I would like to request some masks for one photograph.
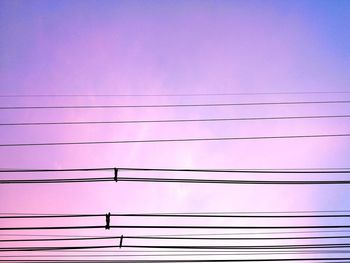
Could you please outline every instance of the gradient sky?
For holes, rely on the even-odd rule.
[[[350,91],[350,1],[65,1],[2,1],[0,5],[0,95],[71,94],[171,94],[204,93],[300,92]],[[349,209],[349,186],[225,186],[172,184],[120,183],[109,182],[93,184],[38,185],[0,185],[0,212],[51,213],[160,212],[251,211],[334,210]],[[30,147],[14,148],[0,147],[0,168],[57,168],[125,166],[130,167],[209,168],[326,168],[349,167],[350,141],[346,137],[338,138],[248,141],[201,142],[107,145]],[[241,136],[337,133],[349,133],[350,126],[347,118],[338,119],[154,124],[0,127],[0,143],[136,139]],[[121,120],[183,118],[276,116],[350,114],[348,104],[304,105],[205,108],[66,110],[34,110],[0,111],[0,122],[47,121]],[[349,99],[349,93],[336,94],[300,94],[181,97],[25,97],[0,97],[0,105],[152,104],[219,102],[235,102]],[[284,175],[276,176],[240,175],[239,178],[272,178],[308,179],[304,176]],[[12,175],[0,175],[4,178],[35,178],[48,175]],[[17,221],[2,223],[18,225],[31,222]],[[77,231],[73,234],[87,235],[84,231]],[[322,175],[324,179],[331,179],[331,175]],[[174,222],[162,220],[154,224]],[[314,180],[320,176],[307,175]]]

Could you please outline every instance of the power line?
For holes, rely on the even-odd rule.
[[[350,180],[295,180],[291,181],[283,180],[236,180],[214,179],[204,179],[182,178],[172,178],[136,177],[118,177],[117,181],[130,182],[137,182],[160,183],[185,183],[208,184],[234,184],[239,185],[243,184],[276,185],[321,185],[350,184]],[[102,177],[100,178],[76,178],[54,179],[30,179],[6,180],[4,179],[0,180],[0,184],[44,184],[67,183],[90,183],[103,182],[114,181],[117,179],[110,177]]]
[[[175,250],[166,251],[162,250],[163,251],[142,251],[144,252],[149,252],[145,254],[126,254],[120,255],[120,252],[125,252],[127,251],[118,251],[118,254],[85,254],[81,255],[77,254],[63,254],[54,254],[44,255],[40,254],[36,255],[32,254],[28,255],[16,255],[6,256],[0,255],[0,258],[18,258],[29,257],[33,258],[53,257],[141,257],[164,257],[175,256],[179,257],[186,256],[215,256],[232,255],[239,256],[246,255],[244,256],[255,255],[269,255],[292,254],[331,254],[350,253],[350,250],[321,250],[295,251],[283,252],[279,251],[275,252],[266,252],[262,251],[258,252],[248,252],[244,253],[240,252],[218,251],[219,252],[207,251],[201,251],[201,253],[194,253],[190,251],[183,250],[179,251]],[[83,250],[83,252],[111,252],[115,253],[115,250],[107,251],[89,251]],[[126,252],[129,253],[135,252],[135,250]],[[82,252],[80,251],[68,251],[69,252]],[[156,252],[158,254],[150,254]],[[172,252],[172,255],[167,253]],[[56,251],[57,253],[62,251]],[[66,253],[67,251],[63,251]],[[173,253],[178,252],[180,253]]]
[[[168,183],[186,183],[219,184],[253,184],[276,185],[309,185],[316,184],[314,185],[333,184],[350,184],[350,180],[321,180],[323,181],[315,180],[296,180],[292,181],[282,180],[237,180],[211,179],[207,179],[173,178],[154,178],[146,177],[142,178],[132,177],[118,177],[118,181],[131,182],[135,182]]]
[[[90,183],[101,182],[114,181],[114,179],[112,178],[69,178],[65,179],[43,179],[23,180],[0,180],[0,184],[43,184],[54,183],[52,184],[59,183]]]
[[[279,139],[283,139],[320,138],[350,137],[350,133],[344,133],[342,134],[323,134],[301,135],[292,135],[270,136],[263,136],[241,137],[230,137],[196,138],[169,139],[159,139],[137,140],[128,140],[106,141],[83,141],[61,142],[54,142],[32,143],[20,143],[0,144],[0,147],[17,147],[40,146],[52,146],[75,145],[87,145],[110,144],[116,144],[139,143],[154,143],[177,142],[187,142],[210,141],[228,141],[251,140],[262,140]]]
[[[121,229],[247,229],[251,230],[260,229],[319,229],[346,228],[350,228],[350,225],[305,225],[283,226],[234,226],[212,225],[111,225],[110,228]],[[105,225],[96,226],[41,226],[19,227],[1,227],[0,231],[19,230],[51,230],[74,229],[92,229],[105,228]]]
[[[77,249],[81,250],[86,249],[92,249],[115,248],[137,248],[160,249],[175,249],[208,250],[214,249],[217,250],[274,250],[286,249],[290,250],[309,249],[321,249],[344,248],[350,248],[350,243],[337,243],[335,244],[319,244],[297,245],[268,245],[258,246],[254,245],[244,246],[206,246],[202,245],[198,246],[186,246],[182,245],[172,246],[168,246],[160,245],[162,246],[152,245],[124,245],[121,247],[117,245],[110,245],[88,246],[63,246],[49,247],[45,246],[41,247],[12,247],[0,248],[0,252],[9,252],[32,251],[44,251],[67,250],[73,250]]]
[[[169,237],[147,236],[127,236],[123,235],[123,239],[134,239],[157,240],[216,240],[214,241],[221,240],[241,241],[246,240],[295,240],[330,239],[346,239],[350,238],[350,236],[317,236],[297,237],[293,236],[289,237],[250,237],[252,238],[242,237],[235,238],[229,237]],[[119,239],[121,236],[108,236],[106,237],[80,237],[72,238],[42,238],[28,239],[30,238],[24,239],[1,239],[0,242],[43,242],[72,241],[95,240],[102,240]]]
[[[0,97],[58,97],[175,97],[180,96],[178,97],[205,96],[221,96],[252,95],[283,95],[314,94],[346,94],[350,93],[350,91],[301,91],[299,92],[251,92],[221,93],[191,93],[169,94],[19,94],[13,95],[15,94],[8,94],[0,95]]]
[[[339,217],[342,218],[346,218],[350,217],[350,214],[332,214],[312,215],[304,214],[280,215],[276,214],[272,215],[256,215],[248,214],[250,215],[232,214],[224,214],[216,213],[212,214],[208,213],[111,213],[110,217],[168,217],[191,218],[335,218]],[[105,217],[107,214],[48,214],[42,215],[40,214],[36,215],[32,214],[30,215],[0,215],[0,219],[24,219],[47,218],[75,218],[98,217]]]
[[[336,258],[330,257],[332,258],[283,258],[261,259],[185,259],[187,260],[174,259],[150,260],[144,259],[122,260],[103,260],[103,262],[110,262],[131,263],[181,263],[208,262],[267,262],[290,261],[324,261],[327,263],[340,262],[338,261],[350,260],[350,258]],[[0,261],[11,262],[65,262],[69,263],[76,262],[81,262],[81,260],[37,260],[39,259],[33,260],[20,260],[16,259],[14,260],[0,260]],[[84,262],[97,262],[94,260],[84,260]]]
[[[252,235],[269,235],[292,234],[304,234],[327,233],[339,233],[350,232],[350,230],[343,229],[341,230],[323,230],[295,231],[261,232],[256,232],[250,233],[252,232],[241,233],[243,232],[237,233],[238,232],[232,233],[206,233],[192,234],[194,233],[188,234],[178,234],[158,235],[144,235],[144,237],[185,237],[208,236],[226,236],[231,235],[229,236]],[[7,236],[34,237],[69,237],[73,238],[90,237],[102,237],[104,236],[82,235],[73,235],[43,234],[0,234],[0,236],[4,236],[9,237]]]
[[[252,106],[285,105],[296,105],[319,104],[345,104],[350,103],[350,100],[335,100],[333,101],[329,100],[327,101],[295,101],[273,102],[257,102],[235,103],[213,103],[191,104],[160,104],[138,105],[72,105],[50,106],[4,106],[0,107],[0,110],[18,110],[47,109],[96,109],[119,108],[167,108],[190,107],[220,107],[243,106]]]
[[[241,169],[237,168],[223,169],[202,169],[180,168],[157,168],[153,167],[149,168],[125,167],[93,167],[89,168],[64,168],[42,169],[0,169],[0,173],[27,173],[58,172],[83,172],[106,171],[115,171],[116,168],[120,172],[126,171],[147,172],[176,172],[211,173],[254,173],[261,174],[259,173],[274,174],[282,173],[293,174],[323,174],[334,173],[345,174],[350,173],[350,168],[314,168],[310,169],[306,168],[290,169]],[[350,212],[350,210],[344,210],[341,212]],[[328,210],[327,212],[333,212]],[[339,210],[335,212],[340,212]]]
[[[113,248],[137,248],[160,249],[185,249],[208,250],[214,249],[217,250],[253,250],[273,250],[286,249],[290,250],[303,249],[314,249],[323,248],[327,249],[332,248],[350,248],[350,243],[337,243],[335,244],[318,244],[296,245],[264,245],[258,246],[254,245],[244,246],[209,246],[200,245],[196,246],[190,246],[178,245],[174,246],[154,245],[124,245],[121,247],[117,245],[110,245],[88,246],[64,246],[46,247],[48,246],[40,247],[12,247],[0,248],[0,252],[31,251],[42,251],[61,250],[90,249]]]
[[[151,123],[172,123],[195,122],[209,122],[242,121],[248,121],[271,120],[282,120],[305,119],[311,119],[348,118],[350,117],[350,115],[315,115],[313,116],[285,116],[263,117],[254,117],[232,118],[214,118],[192,119],[175,119],[153,120],[123,120],[101,121],[78,121],[44,122],[26,122],[4,123],[0,123],[0,126],[26,126],[49,125],[84,125],[107,124],[128,124]]]
[[[266,255],[270,255],[293,254],[331,254],[350,253],[350,251],[346,250],[341,250],[341,252],[337,251],[331,251],[318,250],[314,251],[302,251],[294,252],[296,251],[284,252],[273,252],[243,253],[227,252],[223,253],[213,252],[190,253],[173,253],[169,253],[147,254],[126,254],[122,255],[118,254],[110,255],[112,254],[97,254],[93,255],[89,254],[82,254],[68,255],[56,254],[44,255],[40,254],[36,255],[31,254],[29,255],[22,255],[0,256],[0,258],[48,258],[81,257],[114,257],[118,258],[123,257],[170,257],[199,256],[249,256],[249,255],[253,256],[257,255],[261,256]],[[99,250],[94,252],[100,252]],[[114,253],[117,251],[113,251]]]

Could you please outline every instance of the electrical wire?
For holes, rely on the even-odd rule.
[[[69,121],[47,122],[22,122],[4,123],[0,123],[0,126],[27,126],[50,125],[84,125],[107,124],[128,124],[151,123],[174,123],[197,122],[214,122],[237,121],[249,121],[272,120],[283,120],[306,119],[320,119],[343,118],[349,118],[350,115],[315,115],[313,116],[285,116],[263,117],[254,117],[232,118],[214,118],[192,119],[174,119],[152,120],[123,120],[101,121]]]
[[[300,91],[298,92],[247,92],[225,93],[192,93],[170,94],[15,94],[17,95],[12,94],[8,94],[0,95],[0,97],[5,97],[3,98],[10,97],[174,97],[181,96],[179,97],[206,96],[221,96],[252,95],[287,95],[310,94],[346,94],[350,93],[350,91]]]
[[[304,225],[280,226],[241,226],[233,225],[235,226],[212,225],[111,225],[110,228],[119,229],[247,229],[251,230],[260,229],[322,229],[350,228],[350,225]],[[1,227],[0,231],[31,230],[51,230],[74,229],[92,229],[105,228],[104,224],[95,226],[41,226],[19,227]]]
[[[233,238],[231,237],[168,237],[146,236],[127,236],[123,235],[123,239],[129,239],[162,240],[230,240],[234,241],[253,240],[298,240],[321,239],[346,239],[350,238],[350,236],[317,236],[297,237],[293,236],[289,237],[254,237],[250,238],[244,237]],[[71,241],[94,240],[102,240],[119,239],[121,236],[109,236],[105,237],[92,237],[70,238],[47,238],[25,239],[0,239],[0,242],[46,242],[67,241]]]
[[[246,215],[234,214],[223,214],[217,213],[213,214],[207,213],[111,213],[110,216],[113,217],[168,217],[191,218],[335,218],[339,217],[342,218],[346,218],[350,217],[350,214],[333,214],[311,215],[305,214],[297,215],[299,214],[285,215],[280,215],[276,214],[270,215],[254,215],[250,214]],[[46,218],[75,218],[98,217],[105,217],[107,214],[48,214],[42,215],[40,214],[36,215],[32,214],[28,215],[0,215],[0,219],[23,219]]]
[[[242,250],[252,250],[250,249],[259,250],[269,250],[286,249],[290,250],[303,249],[310,249],[327,248],[325,249],[334,248],[350,248],[350,243],[337,243],[335,244],[318,244],[296,245],[266,245],[258,246],[254,245],[244,246],[205,246],[203,245],[193,246],[175,245],[177,246],[153,245],[125,245],[121,246],[115,245],[84,246],[74,246],[36,247],[10,247],[0,248],[0,252],[28,251],[40,251],[63,250],[88,249],[113,248],[139,248],[162,249],[185,249],[208,250],[214,249],[218,250],[222,249],[227,250],[233,250],[237,249]]]
[[[297,139],[320,138],[350,137],[350,133],[341,133],[339,134],[320,134],[298,135],[291,135],[269,136],[262,136],[240,137],[222,137],[200,138],[191,138],[157,139],[133,140],[127,140],[105,141],[82,141],[60,142],[52,142],[30,143],[16,143],[0,144],[0,147],[17,147],[40,146],[46,146],[81,145],[87,145],[110,144],[116,144],[139,143],[154,143],[177,142],[188,142],[211,141],[228,141],[251,140],[260,140],[283,139]]]
[[[179,178],[168,178],[140,177],[118,177],[117,182],[144,182],[151,183],[181,183],[210,184],[214,184],[255,185],[331,185],[346,184],[350,184],[350,180],[295,180],[291,181],[283,180],[236,180],[214,179],[201,179]],[[54,179],[21,179],[11,180],[1,179],[0,184],[45,184],[68,183],[86,183],[107,182],[116,181],[116,179],[111,177],[103,177],[99,178],[76,178]]]
[[[0,173],[27,173],[58,172],[82,172],[105,171],[115,171],[116,168],[119,172],[126,171],[149,172],[185,172],[208,173],[263,173],[270,174],[274,173],[301,174],[319,174],[338,173],[345,174],[350,173],[350,168],[312,168],[311,170],[307,168],[291,169],[239,169],[235,168],[229,169],[202,169],[180,168],[147,168],[125,167],[97,167],[93,168],[64,168],[42,169],[0,169]],[[346,210],[346,212],[350,212],[350,210]]]
[[[323,261],[326,263],[330,263],[342,261],[346,260],[350,260],[350,258],[273,258],[271,259],[189,259],[185,260],[175,259],[149,260],[145,259],[125,260],[103,260],[103,262],[109,262],[132,263],[154,263],[152,262],[159,263],[163,262],[166,263],[184,263],[189,262],[187,263],[202,262],[267,262],[290,261]],[[23,260],[18,260],[1,260],[0,261],[11,262],[11,261],[18,262],[68,262],[66,263],[73,262],[81,262],[81,260]],[[97,262],[94,260],[84,260],[84,262]]]
[[[120,108],[167,108],[190,107],[220,107],[243,106],[262,106],[285,105],[298,105],[321,104],[346,104],[350,103],[350,100],[329,100],[325,101],[293,101],[271,102],[255,102],[233,103],[213,103],[191,104],[159,104],[137,105],[71,105],[49,106],[1,106],[0,110],[22,110],[45,109],[97,109]]]

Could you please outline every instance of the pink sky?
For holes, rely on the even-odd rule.
[[[193,1],[175,2],[101,1],[51,2],[1,1],[0,83],[2,95],[11,94],[154,94],[324,91],[349,91],[349,62],[347,26],[350,20],[343,14],[350,4],[339,1],[344,7],[337,7],[324,0],[321,4],[311,1],[265,1]],[[154,212],[257,211],[322,210],[346,209],[349,205],[345,198],[349,190],[348,186],[224,186],[173,184],[110,183],[49,185],[0,185],[0,212],[59,213]],[[47,147],[0,148],[0,168],[53,168],[122,166],[127,167],[212,168],[289,168],[348,167],[349,139],[344,138],[208,142]],[[1,127],[1,143],[34,142],[204,137],[337,133],[349,132],[348,120],[343,118],[330,120],[308,120],[188,123],[180,124],[145,124],[74,126]],[[152,119],[337,114],[348,114],[349,106],[345,105],[276,106],[166,109],[138,109],[1,111],[0,120],[4,122],[29,121]],[[158,104],[216,102],[277,101],[347,99],[345,94],[302,95],[289,95],[178,97],[119,97],[1,98],[1,105]],[[239,178],[260,178],[261,176],[243,175]],[[169,223],[174,221],[158,221],[154,224]],[[86,234],[84,229],[73,234]],[[307,178],[290,175],[292,179]],[[6,179],[15,175],[1,175]],[[17,175],[37,177],[43,175]],[[92,230],[89,234],[102,234]],[[313,180],[319,177],[310,175]]]

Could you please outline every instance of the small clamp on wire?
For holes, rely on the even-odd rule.
[[[121,235],[120,239],[119,248],[122,248],[123,239],[123,235]]]
[[[111,214],[110,211],[107,215],[106,213],[106,224],[105,229],[108,230],[110,229],[110,220]]]
[[[117,182],[118,182],[118,169],[116,168],[114,168],[114,181]]]

